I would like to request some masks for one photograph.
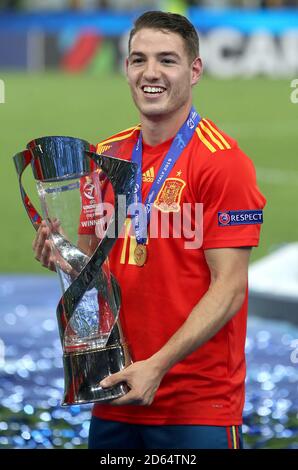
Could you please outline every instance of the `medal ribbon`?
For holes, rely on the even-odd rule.
[[[133,211],[132,217],[136,238],[138,244],[145,244],[147,239],[147,225],[149,224],[152,205],[162,185],[182,153],[190,141],[201,118],[196,111],[194,107],[192,107],[186,120],[177,133],[169,149],[153,182],[150,190],[145,202],[145,206],[146,212],[137,209]],[[141,130],[139,136],[132,153],[132,162],[137,163],[138,167],[134,196],[134,204],[142,204],[142,134]]]

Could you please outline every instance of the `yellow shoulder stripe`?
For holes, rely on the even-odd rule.
[[[212,153],[216,152],[216,148],[205,138],[200,129],[199,126],[196,129],[196,131],[200,139],[205,145]]]
[[[102,146],[107,144],[113,142],[125,139],[131,136],[136,130],[140,129],[141,126],[140,125],[130,128],[122,132],[130,131],[131,129],[131,132],[126,133],[123,135],[110,138],[99,143],[101,144],[98,145]]]
[[[202,119],[202,120],[212,131],[221,141],[224,145],[226,149],[230,149],[231,147],[230,145],[219,131],[213,127],[211,123],[207,120],[206,119]]]
[[[202,121],[201,121],[199,125],[205,132],[216,145],[222,150],[225,148],[222,143],[221,141],[216,138],[208,127],[204,125]]]

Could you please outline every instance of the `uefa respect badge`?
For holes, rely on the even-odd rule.
[[[246,225],[263,224],[263,210],[238,210],[236,211],[228,211],[218,212],[218,225],[221,226]]]

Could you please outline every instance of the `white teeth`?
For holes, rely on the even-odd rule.
[[[143,88],[144,92],[153,93],[161,93],[165,90],[164,89],[159,87],[154,87],[146,86]]]

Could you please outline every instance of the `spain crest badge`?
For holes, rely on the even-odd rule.
[[[165,180],[165,181],[157,196],[156,200],[154,202],[154,206],[158,209],[163,212],[179,212],[180,208],[180,204],[182,192],[186,184],[182,179],[178,178],[169,178]]]

